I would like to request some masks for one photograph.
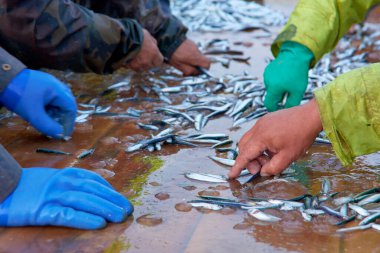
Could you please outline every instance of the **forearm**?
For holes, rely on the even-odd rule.
[[[326,53],[332,50],[338,42],[341,37],[346,33],[352,24],[357,23],[363,20],[369,8],[380,2],[380,0],[370,0],[366,1],[356,0],[342,0],[338,1],[326,0],[315,1],[309,0],[300,0],[290,17],[288,22],[282,31],[275,40],[272,46],[273,55],[277,55],[281,46],[284,41],[293,41],[301,44],[309,48],[314,53],[314,58],[313,65]]]
[[[11,55],[1,47],[0,48],[0,93],[6,87],[15,76],[25,68],[26,68],[24,64],[17,59]]]
[[[340,76],[324,87],[316,91],[315,94],[317,100],[323,126],[324,130],[329,138],[338,157],[344,165],[352,163],[354,158],[358,156],[375,152],[380,150],[380,95],[379,91],[380,83],[380,62],[366,67],[349,72]]]
[[[29,67],[37,68],[44,67],[59,69],[70,69],[80,72],[86,72],[93,71],[99,73],[111,72],[120,66],[129,61],[139,52],[142,41],[142,28],[137,22],[130,19],[114,19],[104,15],[95,13],[70,1],[57,0],[31,1],[8,1],[3,2],[6,11],[0,14],[0,23],[1,43],[8,51],[21,60]]]
[[[12,193],[17,186],[18,183],[21,176],[21,168],[20,166],[13,158],[4,148],[1,144],[0,146],[0,203],[11,193]]]

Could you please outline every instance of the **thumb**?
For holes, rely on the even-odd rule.
[[[289,93],[285,104],[285,108],[289,108],[291,107],[298,106],[300,103],[303,97],[304,92],[294,91]]]
[[[266,95],[265,94],[264,104],[268,111],[272,112],[277,110],[278,108],[278,103],[281,102],[281,101],[283,97],[283,92],[276,92],[271,90],[273,89],[268,89]]]
[[[265,164],[264,165],[261,170],[261,176],[265,176],[276,175],[280,173],[287,168],[292,161],[292,160],[289,155],[288,155],[284,152],[279,152],[279,153],[273,156],[270,161]]]
[[[40,108],[42,109],[36,110],[36,117],[31,118],[30,123],[30,124],[40,132],[45,135],[53,137],[53,138],[60,139],[64,137],[64,130],[62,126],[56,121],[51,118],[47,113],[44,108]]]

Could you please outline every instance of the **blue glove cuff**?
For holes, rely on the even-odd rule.
[[[30,70],[28,69],[23,69],[19,74],[15,76],[12,80],[4,89],[0,94],[0,102],[8,108],[8,109],[13,111],[16,107],[23,94],[24,91],[30,75]]]
[[[8,216],[10,203],[12,198],[12,194],[11,194],[1,203],[0,204],[0,226],[7,226],[8,224]]]

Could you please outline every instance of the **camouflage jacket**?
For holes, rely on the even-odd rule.
[[[10,54],[22,62],[29,68],[39,68],[44,67],[63,70],[68,69],[78,72],[110,73],[123,64],[131,60],[139,52],[143,38],[142,27],[146,28],[156,39],[159,47],[164,56],[168,58],[186,38],[187,28],[175,17],[171,14],[168,0],[162,0],[101,0],[42,0],[38,1],[26,0],[0,0],[0,47],[4,48],[0,50],[0,92],[7,83],[19,72],[23,65],[19,62],[13,67],[16,61]]]
[[[13,158],[4,148],[1,144],[0,146],[0,203],[11,193],[12,193],[17,186],[19,180],[21,176],[21,168],[20,166]]]

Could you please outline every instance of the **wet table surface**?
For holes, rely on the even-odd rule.
[[[150,135],[149,131],[137,128],[136,123],[160,116],[148,112],[164,103],[140,102],[115,102],[116,98],[133,96],[135,88],[144,78],[144,74],[133,74],[132,86],[117,94],[113,93],[102,97],[98,96],[106,87],[123,79],[131,72],[121,71],[109,76],[52,72],[59,78],[72,85],[75,94],[80,102],[88,102],[94,98],[100,98],[99,103],[103,105],[112,105],[112,111],[121,112],[130,107],[147,111],[140,120],[93,117],[87,122],[76,125],[73,137],[69,142],[51,140],[40,135],[17,116],[0,120],[0,141],[23,167],[79,167],[102,173],[115,188],[133,201],[136,212],[123,224],[111,224],[101,231],[84,231],[66,228],[46,227],[8,228],[0,229],[0,252],[210,252],[380,252],[378,241],[380,234],[371,230],[343,235],[335,234],[334,218],[327,216],[316,218],[310,223],[304,221],[298,211],[282,212],[274,210],[267,211],[283,219],[279,222],[270,224],[256,220],[243,211],[226,208],[219,211],[209,211],[195,208],[189,209],[182,203],[196,198],[199,192],[207,191],[226,198],[268,197],[289,198],[306,193],[318,194],[323,177],[332,181],[332,190],[344,193],[356,193],[379,185],[379,172],[380,156],[376,154],[359,158],[352,167],[342,167],[329,146],[316,144],[308,152],[306,156],[292,166],[297,171],[292,176],[293,180],[275,179],[259,179],[250,184],[242,185],[237,181],[221,184],[214,184],[191,181],[184,177],[184,172],[203,172],[217,174],[227,173],[228,169],[210,160],[207,156],[216,154],[210,147],[185,148],[181,146],[165,145],[161,151],[152,152],[144,151],[125,154],[124,150],[128,145]],[[266,65],[265,59],[272,56],[269,49],[272,38],[253,39],[255,31],[243,33],[203,34],[193,33],[189,36],[197,42],[215,38],[227,38],[231,42],[252,42],[253,46],[233,46],[251,56],[250,65],[234,62],[228,70],[216,62],[210,71],[217,76],[227,74],[241,74],[244,70],[260,78]],[[246,123],[237,128],[232,128],[232,120],[224,116],[210,121],[204,129],[204,133],[226,133],[236,142],[255,122]],[[35,153],[36,148],[44,147],[71,152],[75,156],[64,156]],[[289,13],[295,1],[269,1],[271,5]],[[96,148],[94,154],[83,159],[76,159],[76,155],[89,148]],[[195,133],[194,129],[181,130],[182,134]],[[104,172],[104,169],[114,172],[114,176]]]

